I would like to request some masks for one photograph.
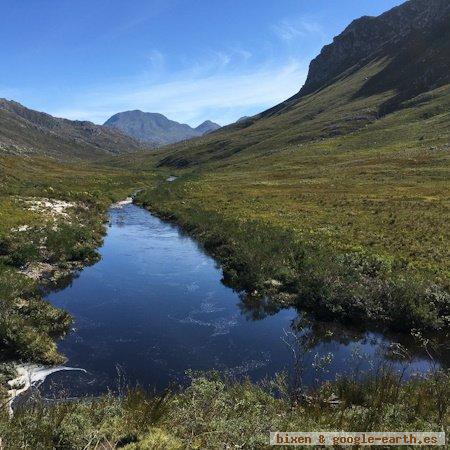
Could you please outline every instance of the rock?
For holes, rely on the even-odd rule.
[[[282,286],[282,282],[278,281],[280,280],[273,279],[269,279],[271,280],[267,280],[265,283],[266,286],[277,287],[278,287]]]

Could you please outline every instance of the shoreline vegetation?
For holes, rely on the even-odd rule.
[[[192,196],[192,180],[197,181],[194,175],[188,175],[185,182],[182,177],[170,183],[161,183],[152,189],[143,190],[138,193],[133,201],[164,220],[173,222],[202,245],[205,250],[219,262],[225,283],[257,301],[269,297],[282,306],[295,306],[321,320],[338,320],[345,324],[360,325],[376,325],[392,331],[409,333],[416,330],[423,332],[448,332],[450,328],[450,296],[445,287],[416,273],[406,272],[399,262],[364,250],[339,252],[312,236],[300,237],[286,228],[242,215],[238,217],[228,217],[219,209],[208,209]]]
[[[450,388],[448,374],[438,371],[425,378],[418,377],[405,381],[400,373],[393,372],[386,368],[381,368],[372,375],[356,374],[352,377],[338,379],[306,391],[293,390],[286,377],[281,374],[274,379],[256,383],[246,380],[227,379],[217,373],[190,374],[191,381],[187,387],[169,390],[158,396],[137,387],[124,388],[119,396],[107,394],[98,398],[49,404],[38,398],[24,407],[17,408],[12,418],[0,413],[0,433],[7,450],[19,448],[32,450],[69,449],[123,448],[129,450],[174,449],[268,448],[269,432],[274,430],[319,431],[352,431],[448,431],[448,403]]]
[[[35,224],[11,229],[10,233],[1,235],[0,244],[2,299],[1,327],[3,340],[2,351],[2,359],[16,359],[46,364],[61,364],[65,358],[57,353],[55,340],[69,331],[72,324],[72,319],[69,314],[54,307],[41,298],[47,291],[62,288],[67,285],[80,269],[97,261],[99,257],[96,249],[100,246],[104,232],[105,215],[103,210],[98,204],[82,202],[65,202],[65,211],[54,214],[58,200],[17,197],[12,200],[13,206],[29,210],[29,203],[46,205],[31,211],[37,215]]]
[[[253,383],[248,380],[227,379],[216,373],[191,374],[191,382],[188,387],[174,389],[160,396],[149,393],[139,388],[124,387],[120,396],[105,395],[99,398],[49,404],[38,398],[25,406],[17,408],[11,418],[5,407],[0,414],[0,432],[8,448],[46,449],[51,448],[96,448],[101,445],[111,448],[143,449],[150,448],[216,448],[223,444],[264,447],[267,443],[269,431],[275,429],[308,429],[387,430],[412,428],[423,430],[446,430],[448,426],[449,375],[446,371],[437,369],[426,376],[404,380],[403,375],[386,366],[375,373],[343,378],[311,388],[301,388],[283,375],[261,383]],[[79,253],[79,240],[73,240],[69,250],[78,249],[76,255],[89,255],[83,262],[90,263],[96,260],[96,248],[101,242],[105,225],[105,213],[108,202],[103,202],[94,209],[77,207],[78,215],[72,215],[73,203],[66,207],[74,227],[87,223],[86,230],[95,230],[95,234],[76,235],[86,247]],[[28,341],[24,338],[17,349],[21,360],[58,364],[63,360],[56,352],[54,341],[57,335],[44,328],[50,340],[41,339],[34,355],[27,350]],[[280,294],[279,302],[286,305],[292,297],[282,297],[277,281],[253,285],[253,275],[247,273],[241,280],[240,288],[246,285],[274,295]],[[40,317],[44,324],[55,314],[63,314],[70,325],[70,317],[36,297],[32,301],[49,307],[50,315]],[[2,384],[16,376],[16,366],[4,363],[2,370]],[[208,233],[199,239],[198,230],[183,226],[184,230],[193,234],[208,251],[218,249],[203,239]],[[148,207],[141,199],[149,199],[149,190],[136,192],[135,203]],[[74,258],[54,258],[55,265],[67,269],[66,263]],[[157,192],[165,191],[170,183],[159,183]],[[54,228],[55,221],[52,217],[52,226],[45,228],[45,232]],[[42,346],[42,342],[51,342],[53,346]],[[72,269],[82,263],[79,259],[75,266],[68,265]],[[57,226],[58,232],[66,229]],[[222,230],[227,230],[222,222]]]
[[[135,170],[117,169],[83,162],[69,163],[56,162],[47,158],[21,159],[4,155],[0,161],[0,397],[4,406],[8,405],[14,390],[21,390],[24,383],[16,381],[25,367],[31,364],[46,368],[60,366],[66,358],[57,351],[56,341],[70,331],[73,320],[68,313],[53,306],[43,298],[48,291],[66,287],[82,268],[99,260],[98,250],[106,231],[107,211],[111,204],[125,198],[134,188],[151,184],[154,174]]]

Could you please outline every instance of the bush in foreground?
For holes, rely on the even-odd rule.
[[[191,375],[191,385],[180,391],[155,397],[141,389],[131,389],[120,397],[107,395],[98,399],[46,405],[38,401],[33,406],[17,411],[11,420],[5,413],[0,419],[0,432],[6,449],[104,449],[122,448],[129,449],[206,449],[229,448],[267,448],[270,431],[324,431],[329,430],[366,431],[399,430],[446,431],[449,422],[448,407],[450,395],[449,373],[438,371],[425,378],[415,378],[403,383],[401,375],[388,370],[381,370],[361,380],[343,378],[309,391],[300,397],[293,394],[284,375],[257,385],[247,380],[237,381],[226,379],[216,373]]]

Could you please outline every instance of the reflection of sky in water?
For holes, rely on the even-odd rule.
[[[181,380],[186,369],[202,370],[217,369],[236,375],[247,375],[257,380],[291,367],[293,361],[291,348],[285,343],[292,337],[284,335],[296,324],[297,312],[293,309],[278,310],[270,306],[241,301],[238,295],[220,283],[222,273],[217,269],[213,260],[204,254],[192,240],[179,234],[176,228],[157,219],[147,212],[132,205],[127,205],[122,209],[111,210],[111,223],[101,251],[102,260],[94,266],[86,268],[66,289],[49,295],[48,299],[57,306],[67,309],[75,318],[75,330],[60,343],[59,348],[68,358],[68,365],[82,367],[89,371],[90,379],[74,380],[75,374],[61,373],[52,375],[53,382],[72,385],[76,391],[96,392],[116,384],[119,370],[129,382],[160,389],[173,380]],[[315,378],[330,378],[347,370],[368,370],[366,358],[361,358],[356,354],[368,354],[373,358],[383,340],[378,334],[353,335],[343,328],[335,326],[333,330],[311,330],[309,341],[312,348],[304,358],[305,378],[310,382]],[[316,353],[322,356],[332,351],[334,357],[326,372],[318,374],[312,367]],[[423,360],[416,359],[411,370],[422,370],[426,365]]]

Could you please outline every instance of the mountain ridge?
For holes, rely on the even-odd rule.
[[[227,126],[194,144],[187,143],[169,148],[158,164],[162,165],[189,166],[205,162],[237,157],[242,154],[262,155],[268,152],[276,152],[285,147],[352,133],[374,123],[382,117],[406,107],[415,97],[450,84],[450,2],[446,0],[411,0],[376,17],[365,17],[355,20],[312,60],[306,82],[295,95],[277,105],[250,118]],[[360,34],[355,34],[357,30],[362,30]]]
[[[154,146],[161,146],[174,143],[201,136],[216,130],[221,126],[209,120],[204,122],[194,129],[188,125],[169,119],[162,114],[158,113],[144,112],[140,110],[131,110],[117,113],[110,117],[104,124],[104,126],[117,129],[139,141],[148,143]]]
[[[337,75],[356,64],[360,64],[387,45],[394,45],[404,39],[408,39],[412,32],[430,31],[438,22],[445,22],[450,14],[450,2],[446,0],[410,0],[377,16],[363,16],[354,20],[338,35],[334,37],[333,42],[323,47],[319,55],[311,61],[306,81],[298,94],[305,95],[325,86]]]
[[[74,121],[67,119],[54,117],[47,113],[30,109],[15,101],[0,98],[0,153],[13,154],[39,154],[65,158],[77,157],[86,158],[147,150],[150,148],[117,130],[113,130],[87,121]]]

